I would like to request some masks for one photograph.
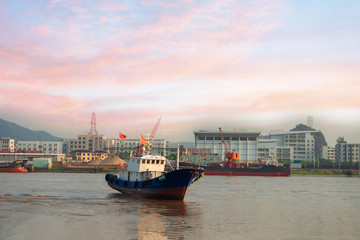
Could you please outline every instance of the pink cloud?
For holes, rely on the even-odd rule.
[[[34,34],[38,34],[43,35],[45,36],[50,35],[54,32],[52,30],[49,26],[45,25],[40,25],[42,26],[37,26],[32,28],[32,32],[33,30]]]

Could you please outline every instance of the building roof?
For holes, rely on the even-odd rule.
[[[232,136],[236,137],[243,136],[254,136],[258,137],[261,133],[260,131],[234,131],[230,132],[226,131],[222,131],[223,135],[226,137]],[[202,131],[194,131],[195,136],[216,136],[221,137],[221,135],[219,131],[213,132],[215,131],[206,131],[200,130]]]
[[[269,135],[278,135],[293,134],[308,133],[316,133],[321,131],[313,130],[309,130],[307,131],[295,131],[279,132],[270,132]]]

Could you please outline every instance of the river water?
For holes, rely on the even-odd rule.
[[[104,179],[105,174],[42,173],[15,174],[0,173],[0,239],[12,240],[27,239],[147,239],[287,239],[360,239],[360,177],[324,177],[302,176],[280,177],[236,177],[206,176],[190,187],[184,201],[133,199],[126,197],[107,186]]]

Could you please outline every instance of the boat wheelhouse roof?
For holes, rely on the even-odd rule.
[[[142,156],[141,159],[145,159],[156,160],[166,160],[166,158],[162,156],[156,155],[144,155],[146,156]]]

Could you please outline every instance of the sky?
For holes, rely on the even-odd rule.
[[[121,132],[129,138],[139,138],[140,134],[151,133],[159,117],[162,121],[154,138],[164,138],[172,142],[194,141],[194,130],[217,131],[220,126],[225,131],[241,130],[258,131],[265,135],[274,129],[288,131],[300,123],[306,124],[308,115],[313,118],[313,127],[323,132],[329,145],[334,147],[337,137],[343,136],[349,143],[360,143],[360,0],[280,0],[198,1],[194,0],[174,1],[148,0],[144,1],[96,0],[1,0],[0,8],[0,118],[34,130],[44,130],[61,138],[74,138],[89,131],[92,113],[96,113],[96,126],[98,133],[114,139]]]

